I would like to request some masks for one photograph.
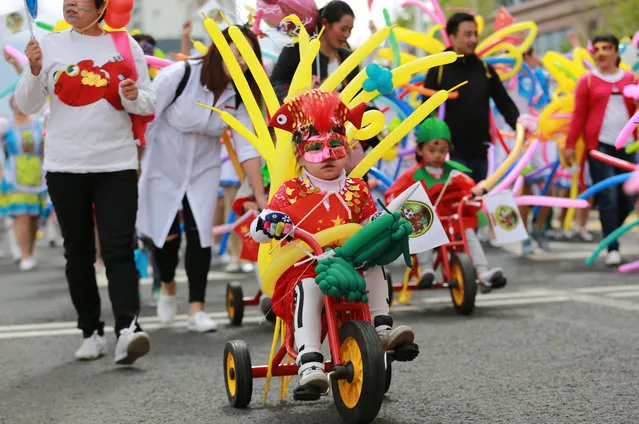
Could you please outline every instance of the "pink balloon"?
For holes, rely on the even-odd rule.
[[[520,175],[519,175],[516,180],[513,186],[512,192],[514,196],[517,196],[521,191],[525,180],[524,176]]]
[[[577,199],[572,199],[543,196],[520,196],[515,198],[517,206],[541,206],[550,207],[573,208],[586,208],[590,205],[587,200]]]
[[[639,193],[639,171],[635,171],[632,175],[629,180],[624,183],[624,191],[628,194],[634,194]]]
[[[314,0],[258,0],[256,10],[263,12],[263,19],[270,25],[274,27],[279,27],[282,19],[291,14],[298,16],[308,32],[313,32],[318,22],[319,12]],[[287,33],[295,29],[295,25],[287,21],[281,29]]]
[[[618,149],[622,148],[637,126],[639,122],[639,112],[636,112],[632,117],[626,124],[620,133],[615,143],[615,147]]]
[[[233,231],[236,225],[235,223],[230,223],[232,224],[226,224],[218,226],[213,227],[212,231],[212,235],[215,236],[224,234]]]
[[[171,61],[171,60],[160,58],[153,56],[146,55],[145,58],[148,66],[155,69],[162,69],[174,63],[176,63]]]
[[[638,100],[639,98],[639,85],[634,85],[630,84],[632,85],[627,85],[623,90],[623,95],[626,97],[633,98],[631,99]]]
[[[4,45],[4,49],[8,54],[14,58],[23,65],[25,65],[29,62],[27,58],[24,54],[13,47],[9,45]]]
[[[627,273],[639,270],[639,260],[634,262],[622,265],[618,267],[618,271],[622,273]]]
[[[519,160],[515,166],[507,176],[503,178],[501,182],[491,190],[490,194],[494,194],[498,193],[503,190],[507,187],[516,179],[532,157],[537,148],[539,143],[539,139],[534,139],[531,143],[529,147]]]

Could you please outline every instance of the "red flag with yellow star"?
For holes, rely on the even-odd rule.
[[[494,22],[493,31],[496,32],[501,29],[512,25],[515,21],[514,19],[506,9],[502,7],[499,10],[495,18]]]
[[[242,249],[240,255],[240,259],[252,262],[257,262],[259,245],[250,235],[250,226],[253,220],[257,218],[257,211],[250,211],[245,214],[236,221],[234,231],[241,237],[242,243]]]

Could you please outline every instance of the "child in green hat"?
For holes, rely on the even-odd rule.
[[[446,159],[452,147],[450,129],[444,121],[434,118],[427,118],[417,131],[416,164],[399,177],[385,193],[385,200],[387,204],[417,181],[421,182],[431,201],[435,205],[438,216],[450,216],[456,213],[460,202],[465,196],[472,195],[478,197],[486,194],[486,190],[476,185],[473,179],[467,175],[471,170],[461,164]],[[469,205],[463,209],[462,223],[467,240],[470,255],[477,272],[481,292],[486,293],[506,285],[506,281],[500,268],[489,269],[485,254],[475,232],[478,222],[478,214],[481,209],[481,202],[478,198],[473,206]],[[419,284],[421,288],[429,288],[435,280],[432,250],[419,255],[423,272]]]

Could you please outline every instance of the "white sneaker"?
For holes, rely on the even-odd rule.
[[[32,256],[29,257],[25,259],[21,259],[19,265],[19,269],[22,271],[29,271],[33,269],[36,265],[37,263],[36,259]]]
[[[581,240],[587,242],[589,242],[593,240],[593,236],[587,229],[582,227],[578,229],[578,235]]]
[[[608,266],[618,266],[621,264],[622,260],[621,256],[618,251],[614,250],[608,253],[605,260],[605,265]]]
[[[376,327],[376,331],[382,344],[383,350],[394,350],[399,345],[414,342],[414,333],[412,329],[406,325],[402,325],[392,328],[387,325]]]
[[[75,358],[79,360],[94,360],[99,358],[107,353],[107,347],[106,340],[104,336],[100,336],[96,330],[90,337],[84,338],[82,344],[75,353]]]
[[[169,295],[162,293],[160,293],[157,303],[157,316],[162,323],[166,324],[172,322],[177,313],[177,301],[175,295]]]
[[[188,317],[187,328],[190,331],[200,332],[200,333],[216,331],[218,326],[216,322],[205,312],[198,312],[194,315]]]
[[[136,319],[134,319],[129,327],[121,330],[115,349],[115,363],[121,365],[129,365],[134,363],[139,358],[146,355],[150,349],[150,340],[148,335],[142,331],[136,331]]]
[[[241,271],[241,267],[239,263],[230,263],[224,267],[224,272],[229,273],[237,273]]]
[[[328,379],[324,371],[324,364],[319,362],[309,362],[304,364],[300,365],[299,372],[300,379],[299,384],[301,386],[308,384],[317,387],[322,394],[328,391],[329,385]]]
[[[225,253],[220,258],[220,262],[224,264],[227,264],[231,262],[231,257],[230,255]]]
[[[246,262],[241,264],[241,271],[244,273],[250,273],[254,272],[255,268],[255,267],[252,263]]]

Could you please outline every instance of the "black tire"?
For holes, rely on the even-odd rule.
[[[274,324],[276,323],[277,316],[276,315],[273,311],[270,297],[265,297],[267,296],[262,295],[262,298],[260,302],[260,308],[262,312],[268,321]]]
[[[465,253],[456,253],[452,255],[450,264],[452,277],[457,281],[457,288],[450,288],[451,297],[455,311],[460,315],[471,315],[474,311],[477,288],[476,274],[475,269],[471,261]]]
[[[385,382],[384,393],[387,393],[391,385],[392,379],[392,364],[388,358],[386,360]]]
[[[379,412],[383,401],[386,375],[385,375],[384,352],[379,337],[371,324],[364,321],[347,321],[339,330],[342,361],[345,365],[350,362],[354,367],[354,376],[349,383],[347,379],[339,380],[332,380],[332,390],[336,408],[341,418],[348,424],[368,423],[374,420]]]
[[[226,295],[226,307],[229,320],[231,325],[236,326],[240,326],[242,323],[244,310],[243,291],[241,285],[238,283],[235,282],[227,284]]]
[[[243,408],[249,405],[252,397],[252,367],[250,355],[248,348],[245,342],[241,340],[233,340],[226,343],[224,351],[224,362],[223,360],[225,385],[228,398],[231,405],[236,408]]]

